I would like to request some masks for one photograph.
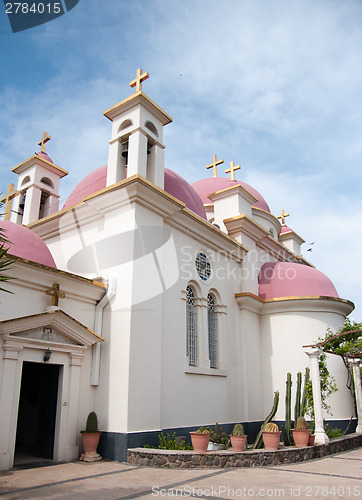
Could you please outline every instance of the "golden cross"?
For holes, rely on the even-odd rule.
[[[41,146],[41,152],[44,152],[45,154],[46,144],[51,138],[52,137],[48,135],[47,132],[44,132],[42,136],[42,138],[38,143],[39,146]]]
[[[277,217],[277,218],[282,220],[282,224],[285,225],[285,218],[290,215],[289,213],[285,213],[283,209],[281,211],[281,215]]]
[[[52,296],[52,301],[51,305],[54,306],[58,307],[59,303],[59,298],[64,298],[65,296],[65,294],[64,293],[60,291],[60,287],[58,283],[54,283],[51,290],[46,290],[45,294]]]
[[[1,198],[0,201],[1,203],[5,202],[5,206],[4,219],[6,220],[10,220],[12,203],[13,198],[14,198],[19,195],[19,191],[14,190],[14,184],[10,183],[9,182],[6,195]]]
[[[230,164],[230,168],[225,170],[225,173],[231,173],[231,180],[235,180],[235,171],[240,169],[241,168],[240,165],[234,165],[234,161],[231,161]]]
[[[142,69],[140,67],[137,71],[137,74],[136,79],[135,79],[130,82],[130,86],[133,88],[134,87],[136,87],[136,92],[141,91],[142,91],[142,82],[149,78],[149,74],[148,72],[142,73]]]
[[[210,164],[205,167],[208,169],[213,167],[213,176],[216,177],[217,177],[217,166],[220,164],[224,163],[224,160],[221,160],[217,161],[217,155],[213,155],[213,163]]]

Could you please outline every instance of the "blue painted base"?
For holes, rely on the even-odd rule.
[[[119,461],[127,461],[127,449],[130,448],[142,447],[147,444],[156,447],[159,445],[159,435],[161,431],[151,431],[147,432],[123,433],[102,432],[98,448],[98,452],[104,458]],[[248,437],[248,442],[253,443],[261,427],[262,421],[258,422],[249,422],[243,423],[245,433]],[[198,426],[193,427],[167,428],[162,431],[165,435],[168,434],[172,435],[175,431],[176,436],[186,436],[186,442],[190,442],[190,437],[189,432],[197,430]],[[332,428],[340,428],[344,432],[350,422],[346,420],[327,420],[326,422]],[[224,432],[229,435],[233,431],[234,424],[220,424],[223,428]],[[357,422],[355,418],[348,428],[348,433],[353,433],[356,428]],[[279,427],[285,423],[282,421],[275,421]]]

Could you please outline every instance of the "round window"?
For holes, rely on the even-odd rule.
[[[195,263],[196,269],[200,278],[204,281],[205,281],[210,277],[211,271],[211,266],[209,261],[207,257],[204,253],[199,253],[196,258]]]

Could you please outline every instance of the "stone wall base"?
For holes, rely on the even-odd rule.
[[[238,453],[231,450],[219,451],[212,451],[204,453],[195,453],[192,451],[183,451],[163,450],[143,448],[136,448],[128,449],[127,454],[127,462],[139,466],[145,466],[179,468],[194,468],[199,467],[212,468],[235,467],[256,467],[295,463],[324,457],[325,456],[357,448],[362,446],[362,434],[351,434],[346,436],[334,439],[326,444],[310,446],[304,448],[288,447],[281,446],[279,450],[275,451],[257,450],[246,451]]]

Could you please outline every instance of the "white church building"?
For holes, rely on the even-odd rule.
[[[163,127],[173,122],[171,117],[142,91],[142,82],[149,76],[138,69],[134,93],[105,111],[110,127],[108,164],[88,174],[74,189],[62,208],[58,206],[60,180],[68,173],[53,162],[46,152],[47,133],[40,142],[41,150],[12,169],[18,184],[10,185],[5,196],[5,218],[0,223],[8,240],[12,265],[5,274],[14,278],[3,285],[13,293],[0,292],[0,470],[11,468],[18,453],[28,450],[31,455],[61,461],[74,460],[81,452],[81,434],[89,411],[96,411],[102,433],[99,452],[109,459],[126,460],[126,448],[156,441],[161,430],[182,435],[202,425],[222,424],[227,429],[241,421],[252,437],[272,407],[274,391],[280,391],[280,405],[275,421],[283,421],[286,374],[291,371],[294,382],[298,371],[304,371],[310,362],[302,346],[315,342],[329,327],[336,332],[354,307],[350,301],[340,298],[330,279],[301,257],[302,238],[286,225],[284,211],[280,217],[272,214],[265,199],[257,190],[234,177],[239,166],[231,162],[225,173],[215,155],[205,177],[192,185],[164,165]],[[347,422],[353,414],[353,401],[345,385],[346,373],[341,359],[329,359],[329,366],[340,390],[330,398],[334,421]]]

